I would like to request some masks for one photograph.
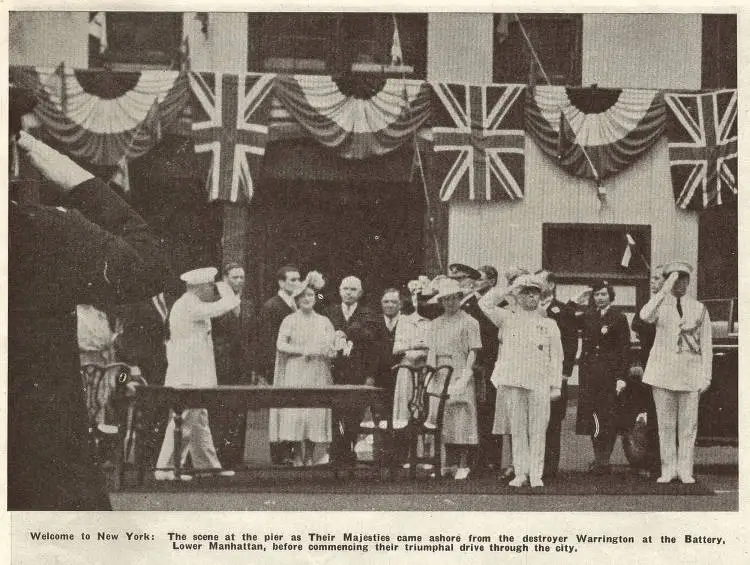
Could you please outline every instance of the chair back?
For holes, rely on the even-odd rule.
[[[400,365],[394,368],[397,372],[400,369],[408,369],[411,382],[411,394],[408,402],[409,422],[412,425],[422,426],[431,417],[431,411],[437,410],[436,417],[431,419],[439,423],[441,422],[446,400],[448,399],[448,390],[453,370],[452,366],[442,365],[436,368],[428,365],[414,366]],[[431,398],[437,400],[432,402]]]
[[[93,363],[82,365],[81,370],[83,390],[88,412],[89,429],[94,430],[98,424],[104,424],[104,417],[108,407],[111,411],[113,401],[116,395],[124,394],[127,383],[131,381],[131,369],[129,365],[122,363],[115,363],[103,365]]]

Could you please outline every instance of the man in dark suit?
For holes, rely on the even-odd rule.
[[[451,278],[467,276],[473,281],[474,292],[464,298],[461,308],[479,322],[482,348],[477,354],[475,365],[475,373],[480,441],[476,455],[474,473],[480,474],[489,469],[500,469],[502,464],[502,436],[492,435],[497,395],[497,391],[490,379],[497,359],[499,347],[498,328],[485,314],[478,304],[478,300],[497,284],[498,272],[493,266],[485,265],[475,270],[463,266],[451,265]]]
[[[12,185],[9,207],[8,352],[8,510],[107,510],[111,508],[103,479],[90,450],[87,413],[82,388],[76,330],[76,303],[113,305],[146,299],[162,291],[169,273],[158,241],[141,218],[104,183],[61,154],[26,133],[11,129],[23,157],[62,192],[63,206],[45,206],[34,200],[33,183]]]
[[[333,372],[334,384],[375,384],[375,370],[372,359],[372,343],[374,336],[374,317],[369,309],[359,304],[363,291],[359,277],[347,276],[342,281],[339,288],[341,303],[332,305],[328,310],[327,314],[341,340],[346,342],[346,346],[339,351],[334,361]],[[348,462],[356,460],[354,445],[357,439],[359,427],[363,414],[359,410],[344,409],[333,415],[334,425],[334,436],[332,450],[335,457]]]
[[[240,305],[227,313],[211,320],[212,335],[218,385],[251,384],[251,374],[254,362],[253,357],[256,329],[256,319],[252,302],[242,296],[245,283],[245,270],[239,263],[229,262],[222,268],[222,278],[237,296],[241,297]],[[219,452],[219,458],[228,466],[234,466],[240,462],[245,429],[246,415],[221,409],[216,412],[214,419],[216,446]]]
[[[557,280],[554,274],[547,271],[541,271],[537,273],[546,283],[542,304],[547,316],[555,321],[560,331],[563,353],[561,397],[551,401],[550,418],[546,433],[544,477],[555,477],[559,470],[562,423],[566,413],[568,396],[567,389],[568,382],[573,370],[579,343],[578,332],[578,319],[582,314],[575,303],[564,304],[556,298],[556,286]]]
[[[277,272],[278,293],[263,304],[259,317],[255,366],[261,383],[273,383],[277,350],[276,345],[279,329],[284,318],[296,310],[296,306],[293,294],[300,284],[300,275],[298,267],[287,265],[280,268]],[[291,445],[272,443],[270,451],[272,463],[278,464],[292,460],[288,457]]]
[[[390,405],[392,405],[395,383],[391,369],[397,362],[393,354],[393,348],[396,329],[399,320],[402,305],[400,291],[395,288],[388,288],[382,293],[381,301],[382,315],[375,320],[373,331],[372,352],[375,385],[389,391]]]
[[[300,275],[298,267],[287,265],[280,268],[277,272],[278,291],[276,295],[266,301],[262,306],[259,318],[257,358],[256,365],[259,376],[267,382],[272,384],[275,367],[276,351],[276,343],[280,326],[284,318],[296,310],[293,293],[300,284]]]

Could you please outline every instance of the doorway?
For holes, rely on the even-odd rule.
[[[253,205],[250,235],[251,257],[256,257],[260,303],[278,291],[274,272],[281,266],[291,264],[299,267],[302,276],[314,269],[322,272],[327,282],[323,293],[329,303],[338,301],[338,286],[342,278],[348,275],[358,276],[362,280],[365,293],[364,302],[374,306],[378,303],[382,290],[388,287],[405,287],[407,282],[423,271],[423,237],[425,206],[422,193],[415,185],[403,182],[363,181],[277,180],[273,179]]]

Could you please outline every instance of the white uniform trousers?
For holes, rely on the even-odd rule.
[[[675,391],[653,386],[653,396],[657,416],[662,470],[662,476],[688,478],[693,477],[694,450],[697,433],[698,421],[699,393],[695,391]]]
[[[208,421],[208,414],[206,409],[187,409],[183,411],[181,455],[181,466],[184,466],[189,450],[193,468],[197,470],[206,469],[220,469],[221,465],[217,456]],[[174,468],[175,464],[174,457],[174,413],[170,410],[170,417],[161,449],[157,462],[157,469],[163,469]]]
[[[550,415],[550,390],[539,391],[510,386],[506,388],[506,405],[510,418],[512,440],[512,452],[516,477],[527,476],[532,480],[541,480],[543,474],[546,432]]]

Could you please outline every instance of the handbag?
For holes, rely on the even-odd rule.
[[[468,377],[459,376],[459,377],[451,380],[448,387],[448,402],[453,404],[458,403],[469,403],[470,398],[469,397],[470,389],[469,385],[470,381],[473,377],[466,378]]]

